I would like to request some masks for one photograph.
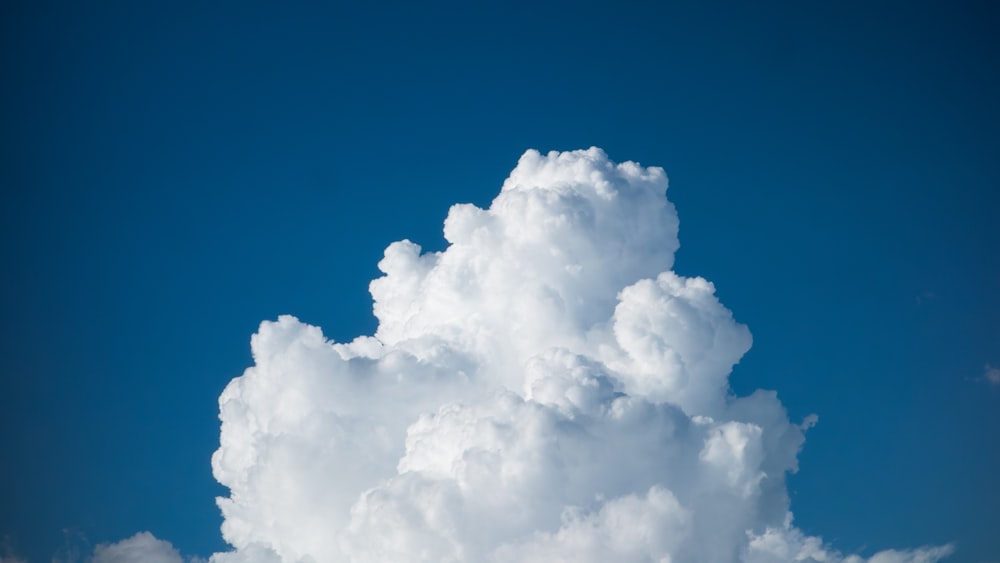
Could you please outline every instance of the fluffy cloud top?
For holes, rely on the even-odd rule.
[[[219,504],[224,516],[223,535],[234,551],[213,555],[213,563],[316,562],[598,562],[697,561],[702,562],[863,561],[837,553],[793,527],[784,477],[794,471],[808,421],[794,424],[773,392],[759,391],[747,397],[731,396],[727,376],[752,343],[750,334],[717,299],[711,282],[672,273],[679,220],[666,197],[667,179],[661,168],[611,162],[599,148],[582,151],[524,154],[488,210],[469,205],[453,205],[444,224],[447,250],[425,254],[410,240],[390,244],[379,267],[385,275],[371,283],[378,331],[345,344],[326,340],[320,329],[287,316],[263,324],[251,340],[255,365],[230,383],[221,396],[221,445],[212,460],[215,477],[231,491]],[[950,547],[877,553],[869,562],[936,561],[951,551]],[[97,561],[124,561],[124,542],[98,553]],[[125,542],[149,544],[158,540],[141,534]],[[162,561],[177,561],[176,552],[163,551]]]

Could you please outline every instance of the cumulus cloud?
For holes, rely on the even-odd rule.
[[[262,323],[251,342],[254,365],[228,385],[220,398],[221,444],[212,459],[214,475],[231,493],[218,501],[224,517],[223,536],[234,549],[212,556],[213,563],[371,562],[694,561],[706,562],[863,561],[841,555],[793,526],[785,482],[814,418],[792,423],[775,393],[762,390],[744,398],[731,395],[727,375],[751,345],[751,334],[719,301],[709,281],[672,272],[679,219],[666,197],[667,179],[661,168],[611,162],[600,148],[570,152],[525,152],[487,210],[468,204],[452,206],[444,225],[447,250],[427,253],[408,240],[390,244],[378,266],[385,275],[370,283],[378,331],[343,344],[326,339],[320,329],[288,316]],[[947,547],[877,553],[867,561],[935,561],[951,552]],[[151,546],[155,538],[140,535],[125,541]],[[176,553],[159,544],[165,561],[178,561]]]

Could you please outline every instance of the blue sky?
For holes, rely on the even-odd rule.
[[[441,250],[441,222],[453,202],[488,204],[523,151],[602,147],[612,159],[665,167],[681,223],[676,271],[713,280],[723,303],[754,333],[754,346],[732,373],[733,390],[776,389],[794,421],[818,413],[789,486],[797,526],[849,552],[957,542],[956,562],[1000,557],[995,527],[1000,518],[1000,388],[983,380],[987,365],[1000,366],[999,105],[996,13],[984,3],[759,3],[742,7],[721,3],[556,3],[306,4],[281,8],[254,3],[183,4],[11,2],[2,7],[0,49],[2,69],[0,249],[4,335],[0,340],[0,533],[17,552],[39,562],[70,545],[83,549],[149,529],[190,555],[223,550],[214,498],[227,492],[213,480],[208,459],[219,444],[218,395],[250,362],[249,339],[260,321],[290,312],[340,341],[375,330],[367,288],[387,243],[404,238]]]

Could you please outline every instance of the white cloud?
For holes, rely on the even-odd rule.
[[[697,561],[703,562],[850,561],[792,526],[784,475],[797,469],[796,456],[815,417],[793,424],[773,392],[759,391],[747,397],[731,396],[727,376],[751,344],[750,334],[717,299],[711,282],[672,273],[679,220],[665,196],[667,181],[662,169],[612,163],[600,150],[524,154],[488,210],[462,204],[452,207],[444,226],[448,249],[428,254],[408,240],[389,245],[378,267],[386,274],[370,284],[379,325],[375,335],[344,344],[327,341],[320,330],[287,315],[261,325],[251,344],[255,365],[230,383],[220,398],[221,445],[213,457],[214,476],[232,492],[219,502],[224,515],[223,536],[235,550],[213,556],[213,563],[340,561],[360,562]],[[878,554],[869,561],[932,561],[951,553],[949,547]]]
[[[150,532],[139,532],[133,536],[117,543],[99,545],[95,548],[92,563],[183,563],[183,559],[177,551],[169,542],[157,539]]]
[[[910,550],[887,550],[879,552],[868,558],[855,555],[845,556],[822,545],[820,538],[807,536],[791,525],[791,515],[780,528],[768,528],[762,535],[749,534],[750,541],[743,558],[746,563],[781,563],[790,561],[819,562],[833,561],[847,563],[933,563],[954,553],[954,546],[950,544],[942,546],[931,546]]]

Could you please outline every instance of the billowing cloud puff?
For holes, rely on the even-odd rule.
[[[852,561],[793,527],[785,485],[812,419],[794,424],[773,392],[759,391],[747,397],[733,397],[726,378],[751,344],[751,335],[718,300],[711,282],[672,273],[679,220],[665,196],[668,180],[660,168],[613,162],[598,148],[583,151],[524,154],[489,208],[454,205],[444,223],[447,250],[427,253],[410,240],[390,244],[378,266],[385,275],[370,283],[378,331],[348,343],[331,342],[319,330],[288,315],[262,325],[251,343],[255,365],[230,383],[220,398],[221,444],[212,461],[215,476],[231,493],[218,502],[224,515],[223,535],[234,551],[213,555],[214,563],[394,562],[691,561],[707,562]],[[868,561],[935,561],[951,552],[947,547],[877,554]],[[140,534],[127,543],[157,541]]]

